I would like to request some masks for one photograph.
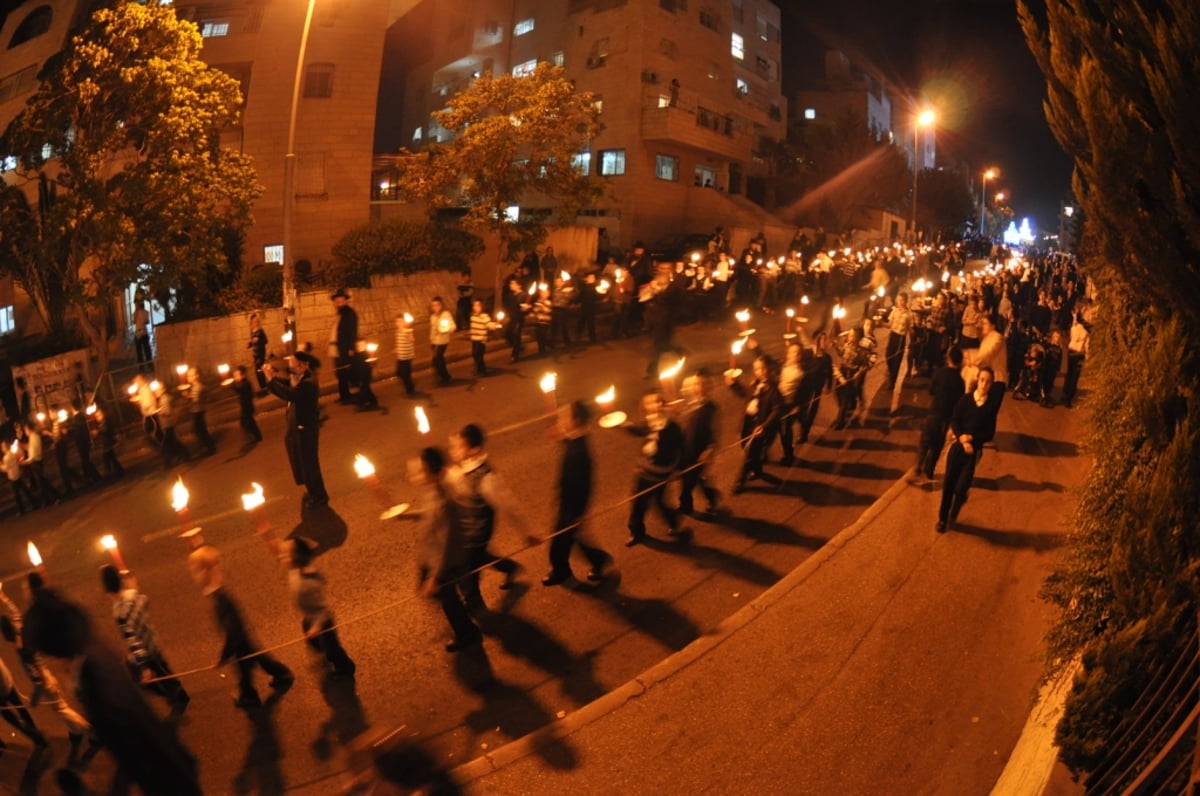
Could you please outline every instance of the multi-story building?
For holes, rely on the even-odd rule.
[[[579,89],[593,92],[600,98],[602,131],[579,158],[580,166],[605,179],[608,194],[579,221],[606,228],[614,244],[627,246],[636,239],[652,240],[666,234],[711,230],[716,224],[753,227],[774,221],[747,198],[762,194],[767,141],[784,138],[786,113],[780,80],[779,8],[767,0],[460,0],[421,0],[391,31],[388,44],[407,53],[400,130],[384,131],[384,150],[400,145],[415,148],[449,135],[432,123],[432,114],[483,72],[521,74],[543,60],[561,64]]]
[[[332,246],[348,228],[369,221],[374,120],[385,33],[389,19],[389,0],[315,0],[297,104],[295,193],[292,258],[303,272],[305,261],[315,269],[330,258]],[[176,3],[178,16],[195,21],[203,38],[202,59],[240,80],[245,106],[239,126],[222,132],[222,144],[250,154],[264,192],[253,209],[254,223],[246,237],[243,259],[246,264],[282,263],[284,174],[289,119],[306,3],[283,0],[225,0],[209,3],[186,0]],[[28,0],[11,13],[0,32],[0,126],[9,124],[38,86],[36,76],[45,61],[59,50],[92,7],[88,0]],[[126,311],[132,299],[132,286],[127,286]]]
[[[851,117],[861,120],[877,140],[893,140],[892,100],[888,86],[879,78],[853,64],[845,53],[835,50],[826,50],[822,74],[810,78],[807,85],[794,93],[789,102],[793,123],[801,125],[836,125],[840,119]]]

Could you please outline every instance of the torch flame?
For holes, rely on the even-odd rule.
[[[548,291],[549,287],[547,283],[543,282],[538,283],[537,287],[539,291]]]
[[[288,344],[292,341],[294,336],[292,330],[287,330],[289,331],[284,332],[281,339],[284,344]]]
[[[789,318],[794,318],[795,314],[795,312],[793,308],[787,308],[786,311],[786,316]]]
[[[810,303],[807,295],[803,295],[801,299],[801,304],[803,305],[807,305]]]
[[[263,488],[258,482],[252,482],[252,492],[241,495],[244,510],[250,511],[263,505],[265,501]]]
[[[602,295],[608,292],[612,285],[606,279],[602,279],[596,288],[596,292]]]
[[[36,415],[36,419],[40,425],[46,421],[46,415],[42,412],[38,412]]]
[[[885,287],[881,286],[877,288],[876,293],[878,297],[883,298],[886,293]]]
[[[700,261],[701,257],[700,253],[694,252],[691,256],[691,262],[695,263]]]
[[[188,364],[181,364],[177,365],[175,369],[177,374],[182,377],[186,375],[188,371]]]
[[[189,499],[189,492],[183,483],[180,476],[176,483],[172,488],[171,492],[172,498],[172,508],[177,512],[181,512],[187,508]]]
[[[749,321],[750,317],[750,313],[748,309],[743,309],[735,314],[735,318],[740,322],[744,323]]]
[[[368,353],[374,355],[378,351],[379,345],[378,343],[370,342],[366,344],[366,349]]]
[[[110,551],[117,549],[117,543],[113,534],[107,534],[101,537],[100,543],[103,549]]]
[[[735,355],[740,355],[742,352],[745,346],[747,338],[742,338],[731,344],[731,353]]]
[[[607,391],[596,396],[595,399],[596,403],[604,405],[613,403],[615,399],[615,385],[610,385]]]
[[[19,440],[14,440],[11,446],[11,452],[16,455],[19,451]]]
[[[413,316],[409,313],[405,312],[403,316],[404,321],[408,324],[412,324],[414,320]]]
[[[554,392],[556,389],[556,385],[557,377],[555,372],[547,372],[542,378],[539,383],[541,390],[546,394]]]
[[[419,433],[426,434],[430,432],[431,428],[428,418],[423,407],[417,406],[414,411],[417,422]]]
[[[36,545],[31,540],[27,544],[27,552],[31,565],[36,568],[43,566],[43,560]]]
[[[496,314],[496,321],[499,322],[503,321],[505,317],[505,313],[502,311],[498,311]]]
[[[138,391],[136,384],[130,384],[127,389],[128,395],[132,397],[136,396]]]
[[[376,471],[374,466],[366,457],[361,454],[356,454],[354,461],[354,469],[357,475],[361,480],[375,475]]]
[[[537,283],[532,283],[528,291],[528,295],[532,296],[536,293],[537,289]]]
[[[65,422],[68,418],[68,412],[64,409],[59,409],[56,416],[58,422],[61,423]]]
[[[665,380],[674,379],[682,369],[685,362],[685,358],[681,357],[674,366],[660,372],[660,379]]]
[[[570,274],[567,271],[563,270],[560,273],[560,277],[562,281],[567,282],[571,280]]]
[[[153,392],[158,392],[162,387],[161,383],[157,380],[152,380],[149,385],[150,390]]]
[[[219,365],[217,369],[219,374],[223,377],[227,376],[230,370],[230,366],[224,363]]]

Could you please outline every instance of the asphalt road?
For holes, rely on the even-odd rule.
[[[353,473],[352,458],[360,452],[374,461],[391,501],[408,500],[414,491],[402,480],[406,462],[421,445],[412,407],[426,407],[436,443],[468,421],[489,429],[492,461],[524,503],[524,524],[539,530],[551,529],[558,449],[547,436],[539,378],[549,368],[558,372],[559,400],[593,396],[615,383],[618,407],[634,413],[645,382],[646,340],[599,345],[562,358],[509,365],[480,382],[463,379],[415,402],[404,399],[392,381],[376,389],[388,413],[361,413],[330,403],[321,441],[323,469],[332,500],[329,510],[304,516],[283,455],[281,413],[259,418],[267,441],[243,455],[237,427],[220,428],[216,456],[88,493],[65,504],[4,523],[0,567],[7,589],[25,604],[15,583],[26,568],[25,539],[37,542],[53,584],[84,604],[119,645],[95,571],[107,560],[97,541],[112,532],[147,595],[166,656],[184,676],[193,700],[181,725],[181,736],[199,758],[206,792],[335,792],[347,765],[343,743],[366,726],[396,728],[424,742],[446,766],[454,766],[544,725],[614,688],[710,630],[797,566],[856,517],[908,469],[915,440],[908,404],[928,399],[912,390],[891,422],[885,415],[890,396],[877,392],[883,368],[873,369],[867,387],[877,409],[868,431],[826,432],[835,407],[827,398],[801,465],[770,468],[786,480],[779,490],[761,487],[730,500],[734,515],[717,523],[691,522],[696,537],[687,545],[666,541],[663,525],[652,517],[649,531],[664,541],[628,550],[622,544],[638,439],[616,430],[591,432],[597,471],[595,534],[616,557],[617,576],[597,588],[540,586],[547,567],[545,548],[527,549],[517,525],[502,517],[492,549],[513,553],[525,567],[520,588],[501,593],[499,574],[484,574],[484,596],[493,610],[480,653],[454,656],[441,649],[449,631],[437,606],[415,595],[414,531],[412,520],[379,521],[380,501]],[[207,603],[189,577],[168,492],[180,474],[191,491],[191,518],[225,554],[227,581],[261,640],[299,673],[297,685],[257,721],[232,706],[232,673],[210,669],[221,645]],[[299,532],[318,540],[344,645],[359,666],[356,688],[324,684],[299,637],[299,621],[289,601],[283,574],[257,537],[239,502],[253,480],[264,485],[270,519],[280,534]],[[33,783],[66,754],[65,728],[51,712],[40,707],[34,715],[53,738],[52,753],[31,767],[22,739],[0,758],[0,783],[14,788],[21,779]],[[693,365],[723,371],[737,326],[729,323],[685,327],[676,335]],[[734,442],[742,403],[722,389],[723,443]],[[755,318],[768,349],[781,347],[782,317]],[[741,458],[731,450],[714,465],[717,483],[727,490]],[[101,755],[88,772],[89,783],[102,782],[110,767]],[[15,668],[10,648],[0,653]]]

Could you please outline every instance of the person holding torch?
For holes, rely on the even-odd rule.
[[[306,487],[305,504],[309,507],[325,506],[329,500],[320,467],[319,454],[319,428],[320,414],[318,389],[313,370],[319,367],[319,360],[307,351],[298,350],[291,357],[293,372],[290,382],[279,377],[270,363],[264,364],[264,373],[268,378],[268,389],[278,397],[287,402],[285,446],[295,483]]]

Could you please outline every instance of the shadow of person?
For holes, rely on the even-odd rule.
[[[288,539],[303,537],[315,543],[315,555],[321,554],[344,544],[348,536],[348,528],[346,522],[327,504],[322,506],[304,506],[301,511],[301,520],[288,535]]]
[[[1016,475],[1007,474],[993,478],[976,477],[974,485],[994,490],[1040,492],[1047,491],[1060,494],[1067,492],[1067,487],[1059,483],[1047,481],[1038,482],[1025,480]]]
[[[852,461],[848,462],[820,460],[799,460],[794,466],[820,473],[864,480],[895,480],[903,476],[905,471],[895,468],[885,467],[865,461]]]
[[[696,567],[703,569],[718,570],[740,580],[766,587],[775,584],[782,575],[752,560],[712,547],[695,543],[690,541],[685,543],[662,542],[648,535],[645,542],[647,547],[690,559]]]
[[[456,679],[472,692],[481,694],[495,682],[496,678],[484,645],[480,643],[469,646],[456,653],[453,660],[453,669]]]
[[[1075,457],[1079,454],[1078,446],[1075,442],[1051,439],[1035,436],[1021,432],[999,431],[995,434],[994,443],[997,450],[1004,451],[1013,451],[1024,455],[1056,458]]]
[[[761,543],[804,547],[811,550],[819,549],[826,543],[827,538],[802,534],[788,525],[754,517],[744,517],[731,514],[724,514],[699,519],[709,524],[728,529],[737,534]]]
[[[686,616],[676,611],[669,602],[655,598],[641,598],[619,592],[620,579],[619,573],[611,572],[597,589],[575,589],[577,593],[584,594],[603,603],[606,609],[639,632],[655,640],[670,651],[679,651],[700,636],[699,628]]]
[[[41,792],[40,785],[44,774],[49,769],[52,757],[47,746],[34,746],[31,751],[22,774],[18,788],[16,792],[20,794],[37,794]],[[69,783],[75,780],[80,780],[81,789],[75,792],[82,793],[86,792],[78,775],[74,770],[63,769],[63,776]],[[8,748],[0,750],[0,754],[14,754],[15,750]]]
[[[242,766],[232,782],[233,791],[239,795],[253,793],[271,796],[285,793],[285,782],[280,763],[283,753],[272,714],[283,696],[275,691],[258,707],[245,709],[245,714],[252,726],[252,734]]]
[[[503,649],[512,657],[525,659],[538,668],[552,675],[561,678],[562,691],[579,706],[589,703],[606,692],[594,679],[592,655],[576,656],[553,636],[531,621],[510,613],[492,613],[481,620],[481,628],[485,634],[498,639]]]
[[[875,502],[876,497],[868,494],[853,491],[837,485],[818,482],[794,480],[784,480],[775,490],[780,494],[801,497],[808,505],[821,506],[844,506],[869,505]]]
[[[371,766],[377,775],[375,785],[379,780],[398,786],[401,793],[424,794],[431,796],[458,796],[464,792],[450,772],[437,762],[435,756],[409,739],[401,739],[394,733],[390,738],[370,744]],[[370,793],[383,793],[384,789],[371,788]]]
[[[330,759],[335,744],[344,746],[367,730],[369,726],[364,710],[356,692],[356,685],[353,678],[335,676],[331,673],[327,673],[322,681],[321,690],[322,696],[331,710],[330,716],[321,724],[317,738],[312,742],[312,749],[316,759],[324,761]]]
[[[476,738],[488,733],[499,732],[512,741],[551,725],[557,717],[521,688],[494,679],[487,688],[480,692],[484,701],[481,707],[466,714],[465,723]],[[534,744],[536,752],[548,765],[558,770],[573,770],[579,765],[578,754],[565,738],[555,737],[550,742]]]
[[[991,529],[959,522],[951,523],[950,530],[979,538],[995,546],[1014,548],[1025,548],[1040,552],[1047,552],[1061,547],[1065,541],[1065,534],[1056,532],[1039,532]]]

